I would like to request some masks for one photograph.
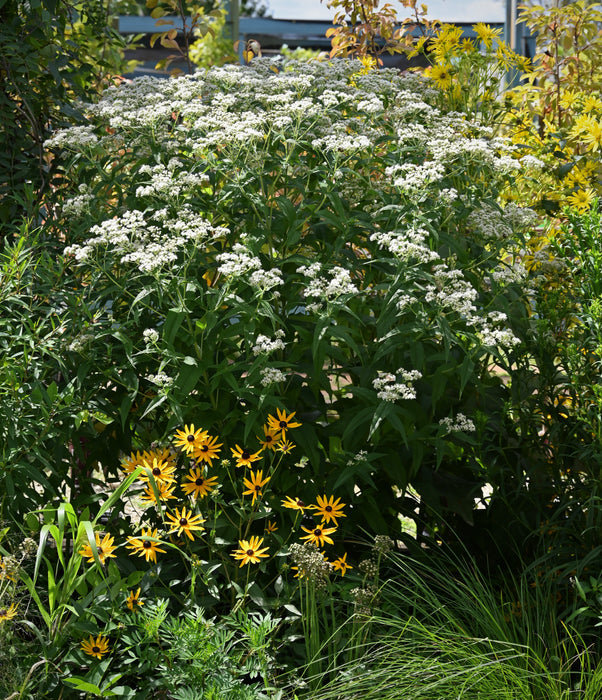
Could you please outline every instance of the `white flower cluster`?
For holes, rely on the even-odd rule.
[[[268,290],[284,284],[281,271],[275,267],[269,270],[262,269],[253,271],[250,275],[248,280],[250,285],[261,291],[266,291]]]
[[[394,402],[398,400],[410,400],[416,398],[416,392],[412,382],[421,378],[422,374],[417,370],[413,370],[407,371],[400,367],[395,374],[378,371],[378,376],[372,382],[374,388],[377,392],[377,397],[383,401]],[[401,381],[397,380],[400,375]]]
[[[148,328],[143,331],[143,339],[146,345],[153,345],[157,343],[159,339],[159,334],[157,330],[153,328]]]
[[[378,232],[372,233],[369,240],[377,242],[379,248],[386,248],[391,254],[400,259],[407,261],[414,260],[420,263],[427,263],[440,258],[437,252],[430,250],[427,243],[429,236],[429,232],[424,229],[412,227],[405,231]]]
[[[434,285],[426,285],[425,301],[429,303],[434,302],[444,308],[449,308],[467,318],[472,318],[477,311],[474,303],[478,296],[477,290],[465,279],[461,270],[449,268],[444,262],[434,268]]]
[[[445,167],[443,163],[434,161],[427,161],[422,164],[405,163],[396,165],[386,169],[385,175],[393,178],[393,185],[398,188],[410,191],[423,189],[427,186],[440,180],[445,176]]]
[[[320,149],[327,152],[332,151],[349,152],[361,150],[366,150],[372,147],[372,143],[369,138],[363,135],[355,135],[340,133],[336,134],[330,134],[312,141],[312,146],[317,149]]]
[[[139,186],[136,190],[136,197],[154,196],[169,201],[183,193],[202,187],[208,183],[208,177],[202,173],[192,173],[184,170],[184,164],[177,159],[172,158],[167,165],[158,164],[154,166],[144,165],[139,169],[139,173],[144,174],[148,173],[150,177],[148,184]]]
[[[44,143],[44,148],[50,149],[55,148],[63,148],[73,150],[86,149],[84,148],[95,146],[99,140],[92,125],[86,125],[84,126],[73,126],[67,129],[62,129],[58,130],[48,139]]]
[[[315,297],[322,301],[332,301],[345,294],[354,294],[358,293],[358,288],[352,283],[350,272],[344,268],[337,266],[323,270],[319,263],[314,263],[308,267],[302,266],[296,270],[300,272],[310,279],[304,290],[304,296],[307,298]]]
[[[261,380],[261,384],[265,387],[269,386],[275,383],[279,383],[285,381],[288,375],[279,369],[271,367],[265,367],[260,370]]]
[[[173,383],[173,378],[163,372],[159,372],[156,374],[151,374],[147,375],[146,379],[150,382],[162,388],[170,387]]]
[[[155,219],[165,226],[157,226],[146,219],[144,212],[137,210],[126,211],[120,216],[105,221],[89,230],[93,237],[87,240],[85,244],[69,246],[63,251],[67,255],[73,255],[78,262],[87,262],[96,249],[106,248],[117,254],[121,263],[133,263],[141,272],[150,273],[167,265],[171,265],[177,260],[179,252],[191,238],[197,240],[210,237],[214,233],[222,233],[225,229],[214,229],[208,222],[184,208],[180,215],[184,219],[161,221],[164,215],[162,211],[156,213]],[[193,218],[194,222],[186,221],[186,217]]]
[[[286,347],[283,339],[285,335],[284,331],[280,330],[277,330],[273,339],[261,334],[256,337],[253,352],[256,356],[261,355],[268,355],[277,350],[282,350]]]
[[[474,422],[463,414],[460,412],[456,414],[455,418],[448,417],[442,418],[438,423],[445,428],[447,432],[475,432],[476,428]]]
[[[226,276],[242,276],[253,271],[261,270],[262,268],[260,259],[255,256],[243,245],[239,243],[235,243],[232,247],[232,252],[225,252],[218,255],[216,259],[221,264],[218,269],[219,273]]]

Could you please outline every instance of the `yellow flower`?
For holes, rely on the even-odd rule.
[[[583,110],[586,114],[592,111],[598,111],[602,110],[602,102],[598,96],[594,95],[588,95],[583,104]]]
[[[293,509],[300,510],[302,513],[306,507],[302,500],[296,497],[294,499],[287,496],[281,503],[282,506],[289,509]]]
[[[306,528],[303,526],[300,528],[309,534],[301,537],[302,540],[306,540],[315,544],[320,547],[323,547],[325,542],[329,544],[333,544],[333,540],[328,536],[336,531],[336,528],[324,528],[323,523],[311,529]]]
[[[137,538],[128,536],[127,541],[126,548],[132,550],[140,556],[144,556],[147,562],[151,562],[156,563],[157,559],[157,553],[165,553],[166,550],[160,549],[157,542],[158,538],[157,529],[152,530],[150,527],[148,529],[142,528],[141,537]]]
[[[193,515],[192,510],[188,510],[182,506],[181,513],[177,507],[175,510],[175,516],[167,513],[166,516],[171,522],[172,527],[167,534],[175,532],[180,536],[183,532],[190,540],[194,540],[193,531],[204,531],[204,527],[202,525],[206,520],[200,515]]]
[[[494,29],[490,27],[490,25],[479,22],[472,27],[478,38],[486,47],[487,49],[491,49],[494,39],[498,39],[502,33],[503,29]]]
[[[16,616],[18,607],[15,603],[11,603],[11,604],[8,608],[4,607],[0,607],[0,624],[8,620],[12,619]]]
[[[249,540],[239,540],[239,549],[236,550],[231,554],[235,559],[240,560],[240,568],[246,564],[251,563],[259,563],[261,558],[270,556],[264,552],[268,551],[269,547],[261,548],[264,540],[264,538],[260,538],[256,536],[252,536]]]
[[[343,555],[332,562],[332,566],[335,571],[340,571],[342,576],[344,576],[347,570],[354,568],[346,562],[347,552]]]
[[[252,504],[253,506],[257,498],[262,496],[262,487],[270,481],[270,477],[263,478],[263,469],[256,472],[250,471],[250,479],[244,478],[244,484],[247,488],[247,490],[243,491],[243,495],[252,495]]]
[[[81,646],[81,650],[85,653],[98,659],[102,659],[102,656],[109,652],[108,639],[100,634],[95,639],[92,635],[86,640],[82,641]]]
[[[109,536],[109,534],[105,534],[101,542],[99,533],[95,533],[95,541],[99,561],[104,565],[106,558],[117,556],[112,552],[117,548],[113,546],[114,541],[114,537]],[[90,543],[88,542],[79,550],[79,554],[83,557],[88,557],[87,562],[92,563],[96,560]]]
[[[580,189],[567,197],[567,202],[580,211],[585,211],[590,208],[597,196],[595,191],[591,188]]]
[[[277,443],[276,449],[280,452],[285,454],[289,454],[297,446],[289,440],[282,440]]]
[[[207,431],[200,429],[195,429],[194,423],[189,425],[191,426],[185,425],[184,430],[176,431],[174,444],[176,448],[180,449],[187,454],[192,454],[195,449],[196,448],[200,447],[209,435]]]
[[[142,464],[145,468],[145,471],[141,472],[138,478],[142,481],[150,482],[149,472],[153,475],[154,479],[157,484],[162,483],[169,484],[174,482],[175,478],[173,475],[175,471],[175,465],[153,457],[152,461],[143,460]]]
[[[200,446],[194,448],[192,454],[193,458],[199,461],[206,462],[211,468],[212,464],[212,460],[218,457],[222,443],[217,443],[218,438],[207,435]]]
[[[203,498],[209,494],[216,486],[218,478],[216,477],[207,478],[203,473],[202,469],[198,467],[196,468],[191,468],[188,475],[186,477],[187,483],[182,483],[182,488],[187,495],[190,495],[194,498]]]
[[[452,70],[451,66],[443,64],[435,64],[427,72],[438,87],[444,89],[450,87],[452,83]]]
[[[562,96],[560,100],[560,106],[564,109],[568,109],[572,107],[578,100],[579,94],[570,90],[566,90]]]
[[[277,417],[270,415],[268,417],[268,426],[277,433],[281,433],[280,437],[281,441],[286,439],[286,430],[301,426],[301,423],[293,421],[295,415],[294,411],[287,416],[286,411],[282,411],[278,408],[276,408]]]
[[[157,492],[160,501],[165,501],[176,498],[174,491],[176,486],[175,482],[171,483],[163,482],[156,482],[154,486]],[[140,496],[140,499],[146,507],[152,504],[156,504],[157,502],[153,485],[150,484],[145,490],[144,495]]]
[[[140,600],[139,598],[141,590],[140,587],[135,592],[131,590],[126,600],[126,604],[129,609],[133,612],[137,611],[138,607],[144,605],[144,601]]]
[[[253,453],[246,449],[240,447],[236,443],[236,449],[230,447],[233,457],[237,458],[236,459],[236,467],[243,467],[251,466],[253,462],[257,461],[262,458],[261,450],[257,452]]]
[[[264,424],[263,428],[264,434],[264,438],[257,436],[257,438],[262,446],[261,450],[268,449],[275,451],[278,440],[278,436],[279,430],[275,430]]]
[[[278,530],[278,528],[276,522],[272,521],[268,521],[265,526],[264,531],[269,534],[271,534]]]
[[[327,524],[332,520],[336,526],[337,524],[337,518],[346,517],[346,516],[342,511],[342,509],[346,504],[340,502],[341,498],[334,499],[334,495],[327,499],[325,494],[323,497],[318,496],[316,500],[318,505],[310,505],[309,508],[317,511],[317,514],[321,516],[323,521]]]

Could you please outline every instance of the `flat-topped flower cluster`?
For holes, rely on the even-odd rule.
[[[137,375],[128,385],[133,406],[144,392],[152,398],[132,421],[153,417],[154,428],[194,415],[210,421],[252,416],[262,402],[280,401],[307,411],[304,450],[311,464],[335,484],[338,468],[370,443],[390,470],[392,483],[407,483],[422,461],[403,458],[400,452],[420,443],[419,453],[458,455],[452,446],[464,433],[440,428],[474,412],[471,396],[493,363],[509,362],[522,341],[506,310],[509,302],[521,298],[520,236],[533,218],[512,204],[504,212],[496,203],[497,192],[517,170],[526,168],[516,147],[460,113],[441,111],[432,81],[388,69],[366,72],[358,61],[312,62],[284,68],[269,58],[244,66],[227,66],[172,80],[142,78],[107,89],[98,104],[85,105],[90,124],[56,135],[47,144],[67,164],[59,187],[67,202],[55,215],[67,244],[64,252],[80,267],[86,293],[93,295],[95,337],[81,344],[79,353],[95,357],[98,364],[115,361],[110,346],[123,343],[128,367],[116,367],[116,377]],[[368,480],[378,464],[369,459],[362,468]],[[151,327],[158,337],[142,336]]]

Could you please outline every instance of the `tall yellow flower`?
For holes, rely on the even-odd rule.
[[[204,531],[203,523],[207,521],[200,515],[193,515],[192,510],[188,510],[183,506],[180,512],[178,508],[175,509],[175,515],[167,513],[166,516],[171,522],[171,528],[167,534],[176,532],[180,536],[183,532],[190,540],[194,540],[194,531]]]
[[[99,533],[95,533],[95,542],[99,560],[104,565],[106,558],[115,557],[117,556],[112,552],[117,548],[113,545],[114,541],[114,537],[109,536],[109,533],[105,534],[101,542]],[[87,557],[87,562],[93,563],[95,560],[91,545],[88,541],[79,551],[79,554],[83,557]]]
[[[493,41],[501,36],[503,29],[492,29],[489,24],[479,22],[472,27],[479,40],[485,45],[487,49],[492,49]]]
[[[211,467],[212,465],[212,461],[218,457],[222,443],[217,443],[217,437],[207,435],[200,446],[194,447],[192,454],[193,459],[205,462]]]
[[[156,527],[153,531],[150,527],[148,529],[142,528],[141,535],[139,538],[133,537],[128,537],[127,541],[126,548],[131,550],[140,556],[144,556],[147,562],[157,563],[157,553],[165,553],[166,550],[161,549],[159,546],[157,530]]]
[[[14,603],[10,603],[12,604],[8,607],[0,607],[0,624],[6,621],[13,619],[17,613],[18,605]]]
[[[81,646],[82,651],[88,655],[92,656],[98,659],[102,659],[102,656],[109,652],[108,639],[100,634],[95,638],[91,635],[87,640],[82,641]]]
[[[294,421],[295,411],[287,415],[286,411],[280,410],[278,407],[276,410],[277,416],[275,417],[271,415],[268,416],[268,427],[277,433],[280,433],[280,440],[286,440],[286,431],[293,428],[300,427],[301,423]]]
[[[323,523],[313,528],[309,529],[303,526],[300,528],[309,534],[301,537],[301,539],[314,543],[316,546],[323,547],[324,543],[333,544],[333,540],[328,536],[336,531],[336,528],[325,528]]]
[[[239,548],[231,554],[235,559],[240,560],[239,568],[250,563],[259,563],[261,559],[270,556],[266,553],[270,547],[261,548],[265,539],[256,536],[252,536],[247,540],[239,540]]]
[[[194,423],[189,425],[185,425],[183,430],[177,431],[176,430],[174,443],[175,447],[187,454],[192,454],[195,449],[201,446],[208,436],[208,432],[202,429],[195,429]]]
[[[218,478],[214,477],[207,478],[200,467],[195,468],[191,468],[186,478],[186,482],[182,483],[182,488],[186,494],[191,496],[194,498],[203,498],[209,494],[214,489],[217,484]]]
[[[337,524],[337,518],[346,517],[342,510],[345,505],[340,498],[335,499],[333,495],[328,498],[328,500],[325,494],[323,497],[319,496],[317,498],[317,505],[310,505],[309,508],[316,511],[317,515],[321,516],[324,523],[328,524],[332,520],[336,526]]]
[[[235,467],[248,467],[252,466],[252,463],[261,459],[262,457],[262,450],[253,453],[249,450],[242,448],[237,444],[236,444],[235,448],[230,448],[233,456],[236,460]]]
[[[136,612],[139,607],[144,605],[144,601],[139,598],[141,590],[140,586],[135,592],[131,590],[126,600],[126,605],[132,612]]]
[[[243,495],[252,495],[252,504],[253,506],[257,498],[262,496],[262,487],[270,481],[270,477],[263,478],[263,469],[256,472],[250,471],[250,479],[244,478],[244,484],[247,488],[247,490],[243,491]]]

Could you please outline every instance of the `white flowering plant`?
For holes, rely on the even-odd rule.
[[[458,488],[461,512],[469,512],[486,476],[478,458],[488,409],[502,410],[506,395],[503,377],[520,351],[528,303],[517,259],[522,232],[533,224],[530,212],[513,205],[503,210],[495,204],[498,192],[522,166],[512,145],[459,113],[440,111],[438,93],[427,80],[388,69],[367,72],[359,60],[292,64],[283,73],[276,59],[255,59],[250,66],[226,66],[170,80],[145,77],[107,89],[99,102],[85,106],[88,123],[55,133],[46,145],[58,171],[55,206],[47,226],[65,241],[64,253],[80,283],[70,319],[83,338],[64,349],[71,367],[64,379],[91,396],[87,449],[110,445],[115,470],[118,453],[163,440],[176,426],[194,422],[242,446],[260,430],[265,411],[293,410],[302,424],[294,439],[308,459],[300,464],[307,487],[334,490],[355,506],[346,523],[367,522],[378,532],[397,532],[402,490],[432,469],[470,478],[473,489]],[[281,472],[276,490],[284,491],[294,475]],[[438,493],[425,488],[423,496],[437,506]],[[95,420],[108,427],[101,434],[92,427]]]

